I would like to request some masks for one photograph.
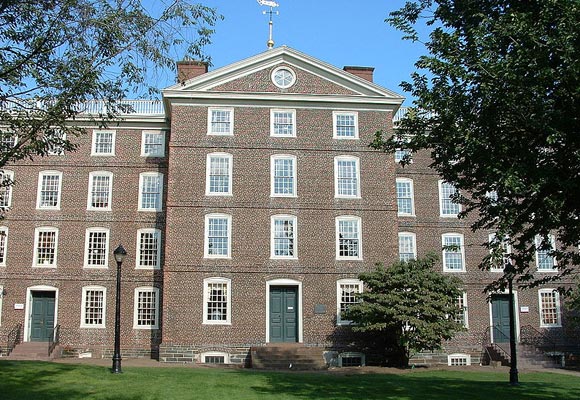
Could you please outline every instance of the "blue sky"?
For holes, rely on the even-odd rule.
[[[279,5],[276,9],[280,14],[274,16],[274,36],[275,46],[287,45],[295,49],[340,68],[346,65],[365,66],[375,67],[374,79],[376,83],[403,95],[408,98],[404,105],[410,105],[409,94],[403,92],[399,85],[401,81],[408,80],[416,60],[425,51],[422,45],[402,40],[402,34],[384,21],[390,12],[399,8],[404,4],[405,0],[331,0],[276,0]],[[224,20],[218,22],[211,44],[205,49],[212,59],[212,70],[260,53],[267,50],[266,43],[268,39],[268,16],[261,12],[269,9],[258,4],[257,0],[192,0],[217,9],[224,16]],[[168,82],[167,86],[174,82]]]

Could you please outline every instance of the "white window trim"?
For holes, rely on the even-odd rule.
[[[398,207],[398,203],[397,204],[397,216],[415,217],[415,211],[414,190],[414,184],[413,179],[407,178],[396,178],[396,184],[401,183],[409,183],[410,185],[411,207],[411,213],[401,212]],[[397,192],[397,188],[395,187],[396,192]],[[398,201],[398,197],[397,196],[397,201]]]
[[[535,256],[536,270],[540,273],[554,273],[558,272],[557,265],[557,260],[555,256],[551,256],[553,260],[553,264],[552,269],[540,269],[539,267],[540,263],[540,259],[539,254],[537,247],[541,244],[541,237],[536,235],[535,239],[535,243],[536,247]],[[548,236],[551,243],[551,250],[555,250],[555,236],[551,234]]]
[[[138,229],[137,233],[136,246],[135,268],[145,270],[160,270],[161,250],[161,230],[154,228],[141,228],[143,229]],[[155,267],[145,266],[140,266],[141,260],[141,253],[140,249],[141,241],[141,233],[154,233],[157,237],[158,248],[157,249],[157,258]]]
[[[208,107],[207,122],[207,135],[216,136],[234,136],[234,107]],[[212,132],[212,111],[228,111],[230,114],[230,131],[225,133],[216,133]]]
[[[404,236],[409,236],[412,238],[413,248],[413,257],[416,261],[417,257],[417,253],[416,238],[416,234],[412,232],[408,232],[404,231],[406,232],[399,232],[398,235],[398,239],[399,239],[398,243],[400,243],[400,238]],[[400,245],[399,248],[399,261],[403,261],[400,258],[401,253],[400,250]]]
[[[443,271],[445,272],[458,273],[466,271],[465,248],[464,239],[464,235],[457,233],[446,233],[441,235],[442,245],[442,253]],[[461,254],[462,264],[462,270],[448,269],[445,261],[445,255],[447,250],[445,248],[445,237],[454,237],[459,235],[460,239]]]
[[[353,156],[348,156],[342,155],[334,158],[334,180],[335,198],[354,199],[361,199],[361,192],[360,169],[360,158]],[[338,175],[338,165],[339,161],[354,161],[356,167],[357,191],[357,195],[345,195],[339,194]]]
[[[2,326],[2,319],[3,301],[3,296],[4,295],[0,296],[0,326]],[[0,285],[0,293],[3,293],[3,285]]]
[[[45,171],[40,171],[38,176],[37,193],[37,201],[36,208],[44,210],[60,210],[61,206],[62,184],[62,175],[63,175],[61,171],[51,170]],[[55,206],[42,206],[41,204],[42,178],[46,175],[55,175],[59,176],[58,190],[57,205]],[[11,190],[10,195],[11,195]]]
[[[12,199],[14,186],[13,184],[9,186],[8,187],[8,204],[5,206],[0,206],[0,209],[6,210],[12,207]],[[9,177],[9,178],[13,183],[14,181],[14,171],[8,170],[0,169],[1,174],[3,175],[0,175],[0,182],[2,182],[5,178],[3,177]]]
[[[98,329],[106,327],[106,315],[107,295],[107,291],[106,287],[100,286],[86,286],[82,288],[81,311],[81,317],[80,328]],[[86,311],[86,292],[90,290],[99,290],[103,292],[103,308],[102,312],[103,316],[103,324],[98,324],[91,325],[85,323]]]
[[[336,323],[338,326],[345,325],[351,325],[353,321],[347,320],[341,320],[341,308],[340,310],[341,303],[341,296],[342,292],[341,289],[341,285],[358,285],[359,294],[363,292],[363,281],[356,279],[341,279],[337,280],[336,287],[336,301],[337,299],[336,306]]]
[[[278,154],[270,156],[270,178],[271,188],[270,197],[297,197],[297,160],[296,156],[292,155],[284,154]],[[292,163],[293,181],[292,194],[279,194],[275,193],[275,164],[276,160],[282,160],[284,159],[291,159]]]
[[[214,213],[210,214],[206,214],[205,217],[204,240],[204,258],[221,259],[231,259],[232,237],[232,216],[228,214]],[[214,218],[226,218],[228,223],[227,236],[228,234],[228,246],[226,255],[219,255],[209,254],[209,220]]]
[[[114,177],[112,172],[106,171],[93,171],[89,173],[89,178],[87,200],[87,210],[96,211],[112,211],[112,193],[113,181]],[[93,180],[95,176],[109,176],[108,201],[108,207],[105,208],[95,207],[92,206],[92,194]]]
[[[144,330],[153,330],[158,329],[160,316],[159,314],[160,292],[159,288],[147,286],[143,287],[139,287],[135,288],[134,293],[134,308],[133,329]],[[156,301],[155,308],[155,324],[147,326],[138,325],[138,292],[154,292]]]
[[[42,226],[44,227],[39,227],[35,228],[34,237],[33,265],[31,266],[42,268],[57,268],[58,262],[58,245],[59,229],[55,227]],[[41,264],[37,264],[38,252],[38,236],[40,232],[55,232],[55,245],[54,260],[54,264],[49,265]]]
[[[115,156],[116,140],[116,131],[114,130],[109,130],[95,129],[93,130],[92,139],[91,152],[91,156]],[[112,152],[110,153],[96,153],[96,138],[98,133],[112,133]]]
[[[336,260],[363,260],[362,251],[362,221],[360,217],[356,216],[348,215],[340,216],[335,218],[335,244]],[[358,228],[359,237],[358,256],[354,257],[340,256],[339,231],[339,222],[344,220],[356,221]]]
[[[289,137],[296,137],[297,128],[296,125],[296,109],[270,109],[270,136],[275,137],[282,137],[280,138]],[[292,131],[292,135],[275,134],[274,122],[275,122],[275,113],[291,113],[293,118]]]
[[[502,262],[501,267],[497,267],[497,264],[491,263],[490,266],[490,272],[499,273],[504,273],[505,263],[505,258]],[[512,253],[511,244],[507,243],[504,242],[505,248],[505,253],[503,254],[510,254]],[[495,240],[496,234],[491,232],[488,236],[488,243],[490,243]],[[490,248],[490,252],[491,254],[491,250]]]
[[[160,172],[142,172],[139,176],[139,184],[138,207],[138,211],[149,212],[162,212],[163,202],[164,180],[164,174]],[[150,176],[159,177],[159,201],[156,208],[143,208],[142,206],[143,188],[143,184],[144,178]]]
[[[539,305],[538,312],[539,310],[540,327],[548,328],[557,327],[562,327],[561,318],[561,304],[559,292],[555,289],[551,288],[544,288],[538,290],[538,307]],[[543,322],[542,311],[543,311],[542,304],[541,293],[555,293],[555,301],[557,317],[557,322],[554,324],[548,324]]]
[[[271,216],[271,224],[270,247],[270,259],[298,259],[298,236],[297,217],[293,215],[285,214],[279,214]],[[283,256],[275,255],[275,219],[291,219],[293,225],[294,243],[294,256]]]
[[[166,134],[166,131],[158,130],[143,130],[141,138],[141,156],[143,157],[160,158],[165,157]],[[161,152],[158,154],[151,154],[145,153],[145,138],[147,134],[157,135],[161,136],[162,140],[161,145]]]
[[[200,361],[201,363],[206,364],[206,357],[210,357],[215,356],[220,357],[224,357],[224,364],[229,364],[230,362],[230,357],[229,353],[217,351],[208,351],[200,354]]]
[[[206,159],[206,196],[233,196],[233,155],[229,153],[221,152],[207,154]],[[210,192],[210,183],[211,161],[211,157],[228,158],[228,192],[222,193],[218,193]]]
[[[471,355],[462,353],[456,353],[452,354],[449,354],[448,357],[448,366],[452,366],[452,361],[451,363],[452,358],[458,358],[465,359],[466,361],[466,366],[470,366],[471,364]]]
[[[85,239],[84,264],[84,268],[95,269],[108,269],[109,255],[110,230],[108,228],[96,227],[86,228]],[[91,232],[106,232],[105,257],[105,265],[101,266],[88,265],[88,255],[89,237]]]
[[[47,149],[47,156],[61,156],[65,154],[65,150],[61,147],[57,147],[59,148],[53,148]],[[63,132],[63,131],[59,129],[54,131],[54,137],[58,137],[64,141],[66,141],[66,136],[67,138],[66,132]]]
[[[220,277],[204,278],[203,285],[203,325],[231,325],[231,308],[232,288],[231,279],[227,278]],[[227,284],[227,300],[226,314],[227,312],[226,320],[224,321],[209,320],[207,313],[207,305],[209,300],[208,295],[208,283],[223,283]]]
[[[449,183],[443,180],[439,180],[438,183],[438,193],[439,205],[440,217],[443,218],[457,218],[459,214],[462,210],[462,204],[452,203],[457,205],[459,210],[458,213],[450,214],[444,214],[443,211],[443,196],[442,187],[444,183],[450,184]],[[456,187],[455,190],[457,190]]]
[[[281,89],[285,89],[289,88],[295,84],[296,80],[296,75],[294,71],[294,70],[287,66],[283,65],[278,67],[277,67],[272,71],[271,76],[271,80],[274,84],[277,87]],[[276,73],[280,70],[287,70],[290,74],[292,78],[292,79],[290,83],[286,85],[280,85],[275,81],[275,77]]]
[[[463,310],[464,319],[463,324],[464,328],[469,329],[468,309],[467,296],[467,292],[465,291],[463,291],[461,295],[462,296],[463,304]]]
[[[9,230],[7,226],[0,226],[0,243],[3,239],[4,243],[4,260],[0,263],[0,267],[5,267],[6,265],[7,256],[8,250],[8,232]],[[1,294],[1,289],[0,292]],[[0,298],[1,300],[1,295]],[[1,313],[1,308],[0,311]]]
[[[355,140],[359,139],[358,112],[354,111],[333,111],[333,139],[344,140]],[[352,137],[337,136],[337,116],[342,115],[354,116],[354,136]]]

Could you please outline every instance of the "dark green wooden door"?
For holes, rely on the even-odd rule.
[[[48,341],[54,327],[55,305],[55,292],[32,292],[31,332],[30,341]]]
[[[297,287],[274,286],[270,288],[270,342],[298,342],[298,310]]]
[[[509,295],[492,295],[492,313],[493,335],[494,343],[502,343],[509,342],[510,332],[509,307]]]

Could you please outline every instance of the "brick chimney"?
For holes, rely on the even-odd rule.
[[[189,60],[177,61],[177,76],[178,82],[183,84],[186,81],[206,73],[208,72],[208,64],[200,61]]]
[[[344,66],[343,69],[345,71],[355,75],[368,81],[373,82],[373,77],[374,67],[370,67],[350,66]]]

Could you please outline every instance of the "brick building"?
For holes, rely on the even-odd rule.
[[[92,357],[110,356],[113,342],[115,288],[114,247],[122,242],[129,254],[123,265],[121,340],[123,356],[151,356],[164,361],[249,363],[249,347],[288,341],[328,350],[329,361],[348,348],[351,339],[348,321],[340,320],[340,309],[346,307],[363,287],[356,275],[373,268],[375,263],[417,257],[446,245],[458,245],[457,250],[442,252],[441,272],[461,277],[466,294],[457,303],[465,310],[463,320],[467,329],[438,353],[420,357],[431,362],[479,362],[483,338],[491,325],[501,325],[487,336],[497,343],[505,322],[505,294],[496,294],[488,301],[481,290],[502,270],[486,272],[476,268],[488,250],[481,246],[487,235],[471,232],[466,221],[457,220],[458,206],[448,200],[453,190],[428,168],[428,154],[416,154],[412,164],[403,169],[394,157],[368,148],[376,130],[392,131],[403,97],[372,82],[373,68],[360,67],[337,68],[287,47],[279,47],[208,73],[206,66],[191,62],[179,63],[179,83],[163,91],[163,106],[141,109],[103,130],[80,118],[76,123],[86,124],[87,134],[76,139],[78,151],[66,155],[58,154],[9,166],[4,173],[13,175],[16,185],[2,197],[10,209],[0,224],[0,345],[5,353],[17,333],[24,342],[48,340],[57,326],[60,344],[65,354],[91,353]],[[559,294],[544,288],[516,293],[518,336],[523,328],[562,334]],[[539,254],[539,271],[552,272],[554,260]]]

